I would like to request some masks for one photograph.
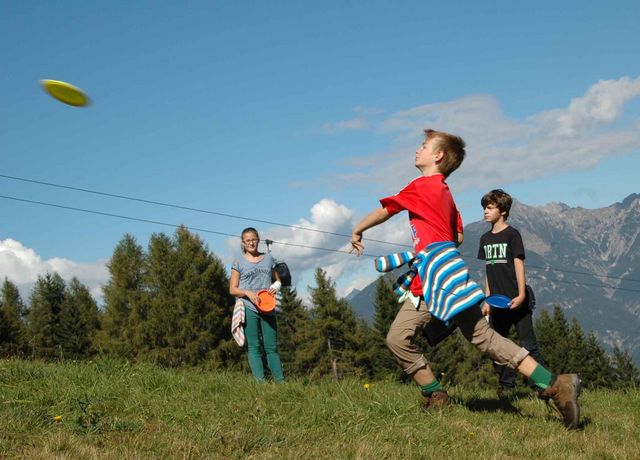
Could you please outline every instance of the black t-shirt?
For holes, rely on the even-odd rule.
[[[495,234],[490,231],[481,236],[478,258],[486,261],[486,271],[489,288],[491,294],[501,294],[513,298],[518,296],[518,289],[514,263],[515,258],[525,259],[525,254],[523,242],[519,231],[510,226]]]

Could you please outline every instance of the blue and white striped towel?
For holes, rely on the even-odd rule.
[[[400,277],[394,285],[394,291],[401,296],[408,290],[414,277],[419,276],[423,286],[423,297],[430,314],[443,321],[448,321],[462,311],[475,305],[485,298],[483,291],[478,284],[469,278],[468,269],[458,250],[453,242],[437,242],[429,245],[417,255],[409,251],[376,258],[374,262],[377,270],[381,272],[387,272],[408,263],[409,271]]]

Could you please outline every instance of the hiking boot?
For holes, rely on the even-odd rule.
[[[555,406],[562,416],[564,424],[567,428],[572,429],[577,428],[579,420],[579,406],[577,401],[581,387],[581,380],[577,374],[561,374],[556,377],[551,386],[539,393],[539,397],[545,401],[552,400]]]
[[[423,411],[440,410],[447,405],[448,399],[448,395],[446,391],[442,390],[440,391],[436,391],[425,397],[421,407]]]

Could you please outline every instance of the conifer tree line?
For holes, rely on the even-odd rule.
[[[208,369],[247,369],[246,349],[237,346],[231,335],[230,326],[234,299],[228,294],[229,278],[222,261],[209,250],[199,236],[181,227],[172,235],[153,233],[145,249],[130,235],[124,235],[115,248],[108,266],[110,278],[103,290],[105,303],[99,307],[86,286],[75,278],[66,283],[56,272],[38,277],[27,302],[23,301],[16,285],[9,278],[3,281],[0,299],[0,356],[49,359],[77,359],[106,355],[134,361],[147,361],[166,366],[201,366]],[[376,283],[375,312],[371,326],[356,316],[346,300],[337,296],[335,284],[321,268],[316,268],[314,286],[309,287],[311,305],[305,306],[294,288],[282,288],[278,319],[280,355],[286,375],[313,379],[329,377],[338,379],[351,375],[373,380],[379,379],[407,380],[386,348],[385,337],[399,307],[389,274],[380,277]],[[539,343],[549,368],[557,372],[578,372],[587,386],[621,388],[640,384],[639,372],[627,351],[615,346],[611,356],[605,352],[594,333],[584,334],[575,318],[568,322],[559,306],[555,306],[552,312],[539,311],[535,323]],[[491,364],[457,332],[434,348],[422,347],[441,381],[457,385],[495,388],[497,381]]]

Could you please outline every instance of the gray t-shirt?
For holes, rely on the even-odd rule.
[[[256,292],[262,290],[268,290],[272,283],[272,273],[275,265],[273,257],[267,252],[260,261],[254,263],[247,261],[244,257],[234,260],[231,268],[239,272],[239,288],[245,290],[250,290]],[[259,312],[256,306],[246,298],[243,297],[242,300],[246,308]]]

